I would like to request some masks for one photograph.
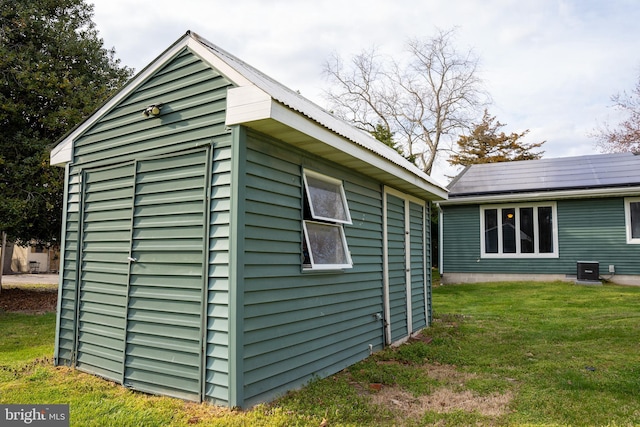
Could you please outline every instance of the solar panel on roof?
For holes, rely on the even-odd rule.
[[[640,184],[640,157],[631,153],[608,154],[533,160],[473,165],[463,171],[450,185],[449,198],[479,194],[493,194],[519,192],[558,190],[584,188],[613,187],[634,184]]]

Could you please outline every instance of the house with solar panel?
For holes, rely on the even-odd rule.
[[[640,285],[640,156],[629,153],[608,154],[475,165],[466,168],[449,185],[449,199],[440,202],[440,266],[443,283],[527,280],[572,280],[581,283],[600,283],[605,280],[622,284]]]
[[[401,343],[431,324],[430,202],[447,199],[447,190],[394,151],[194,33],[188,32],[131,80],[123,89],[61,140],[51,154],[51,163],[65,168],[62,257],[55,344],[55,363],[95,374],[135,390],[234,407],[244,407],[269,400],[312,379],[333,374],[388,345]]]

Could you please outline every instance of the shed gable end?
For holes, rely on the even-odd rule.
[[[189,49],[185,48],[117,104],[84,133],[74,141],[73,156],[73,163],[86,165],[96,163],[113,162],[123,158],[157,155],[193,148],[219,140],[226,135],[228,140],[229,131],[225,129],[225,122],[227,89],[232,86],[231,82],[195,55]],[[161,104],[160,115],[145,117],[142,113],[148,106]]]

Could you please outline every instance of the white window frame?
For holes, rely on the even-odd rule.
[[[343,226],[345,224],[352,224],[350,213],[343,183],[341,180],[318,173],[319,172],[303,169],[303,181],[304,189],[311,215],[311,219],[303,219],[302,223],[303,227],[303,235],[308,253],[310,264],[303,264],[303,270],[339,270],[352,268],[353,264],[347,242]],[[338,228],[341,242],[335,242],[341,244],[346,258],[345,263],[335,264],[327,264],[317,263],[314,256],[309,238],[308,224],[313,224]],[[339,218],[325,217],[318,214],[310,193],[307,176],[336,186],[339,190],[339,194],[346,217],[346,219]]]
[[[347,243],[342,225],[308,220],[303,220],[304,236],[309,254],[310,266],[305,266],[304,269],[310,270],[314,270],[318,269],[327,270],[345,269],[352,268],[353,266]],[[309,238],[308,225],[312,224],[319,225],[326,227],[338,228],[342,246],[347,262],[342,264],[322,264],[316,263],[314,255],[311,247],[311,243]]]
[[[640,244],[640,238],[632,238],[631,208],[630,207],[631,203],[640,203],[640,197],[634,197],[630,198],[624,198],[625,212],[625,226],[626,230],[627,244]],[[640,218],[637,219],[640,220]]]
[[[520,203],[516,204],[484,205],[480,206],[480,248],[481,258],[498,258],[502,259],[511,258],[559,258],[558,225],[557,207],[555,202],[542,202],[540,203]],[[514,209],[516,230],[520,230],[520,208],[533,208],[534,214],[534,241],[536,242],[533,253],[521,253],[521,239],[516,238],[516,253],[503,253],[502,223],[502,209]],[[551,207],[552,211],[552,228],[553,252],[543,253],[539,253],[539,244],[538,207]],[[498,253],[487,253],[485,242],[485,210],[497,210],[498,220]]]
[[[344,187],[342,181],[310,170],[303,170],[304,187],[311,212],[312,218],[318,220],[346,224],[352,224]],[[321,181],[337,186],[339,189],[339,193],[344,211],[346,215],[346,219],[322,216],[316,213],[316,208],[310,193],[310,187],[308,183],[308,176]]]

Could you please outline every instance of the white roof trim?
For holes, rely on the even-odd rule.
[[[50,165],[61,166],[67,163],[71,162],[73,142],[77,137],[81,135],[112,108],[133,91],[167,62],[172,57],[185,46],[190,38],[187,34],[179,40],[147,67],[138,74],[121,90],[117,93],[83,122],[63,138],[52,150],[50,156]]]
[[[186,45],[206,62],[238,86],[243,86],[252,85],[252,82],[222,59],[219,56],[215,55],[213,51],[191,36],[191,33],[187,33],[187,38]]]
[[[72,161],[73,141],[134,90],[186,46],[193,52],[239,87],[228,90],[226,123],[230,125],[247,123],[258,120],[272,119],[314,138],[330,146],[383,170],[408,183],[431,193],[439,198],[446,199],[449,190],[437,183],[428,175],[390,148],[376,141],[373,137],[338,119],[315,104],[295,93],[246,64],[191,32],[188,32],[134,78],[121,90],[86,120],[68,134],[51,152],[51,165],[60,165]]]
[[[620,197],[636,195],[640,195],[640,186],[635,186],[631,187],[623,187],[571,190],[534,192],[526,193],[506,193],[482,196],[475,196],[451,198],[438,202],[440,206],[455,205],[476,204],[499,203],[503,203],[567,199],[599,198],[612,197]]]
[[[251,121],[260,120],[271,118],[271,114],[273,101],[272,97],[265,92],[254,85],[239,87],[227,89],[227,99],[226,120],[225,124],[229,126],[244,123]]]

